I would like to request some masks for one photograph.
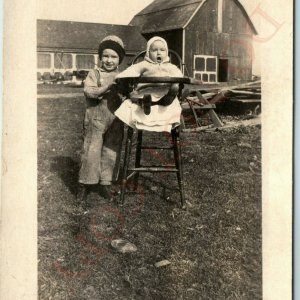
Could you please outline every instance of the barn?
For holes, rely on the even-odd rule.
[[[170,48],[177,52],[181,57],[184,64],[184,69],[185,75],[196,78],[208,83],[230,82],[235,80],[244,81],[252,80],[252,61],[253,57],[252,44],[252,38],[257,32],[246,11],[239,1],[235,0],[173,0],[169,1],[159,0],[154,0],[151,4],[146,7],[136,15],[134,17],[129,24],[135,26],[139,27],[142,34],[147,40],[156,35],[158,35],[166,39]]]
[[[37,68],[40,75],[47,74],[52,76],[56,73],[60,73],[63,75],[69,74],[74,71],[93,69],[98,63],[98,44],[105,36],[113,34],[118,35],[124,42],[126,51],[126,55],[120,67],[121,70],[126,68],[136,54],[145,48],[146,41],[141,35],[139,29],[133,26],[91,23],[64,21],[48,20],[37,20]]]

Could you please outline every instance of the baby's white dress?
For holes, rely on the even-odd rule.
[[[160,132],[170,132],[172,128],[176,127],[180,124],[181,108],[178,98],[176,97],[170,105],[166,106],[157,105],[151,106],[151,111],[149,115],[145,115],[143,108],[139,105],[127,98],[115,112],[115,114],[118,118],[131,127],[140,130],[144,130]],[[116,78],[131,77],[138,77],[142,75],[144,77],[168,77],[166,76],[175,77],[183,77],[182,72],[174,65],[167,61],[162,63],[155,63],[150,60],[146,60],[133,65],[118,75]],[[136,90],[130,95],[135,98],[143,98],[143,95],[147,94],[151,94],[152,100],[153,102],[157,101],[168,92],[170,85],[160,84],[155,85],[151,84],[139,84]]]

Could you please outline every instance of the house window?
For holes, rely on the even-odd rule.
[[[76,65],[77,69],[93,69],[95,65],[95,60],[94,55],[76,55]]]
[[[217,82],[217,79],[218,61],[216,56],[200,55],[194,55],[194,77],[201,80],[206,83],[213,83]]]
[[[55,69],[72,69],[72,56],[71,54],[61,53],[55,53],[54,58],[54,65]]]
[[[50,53],[38,53],[37,56],[37,61],[38,69],[50,69],[51,67],[51,57]]]

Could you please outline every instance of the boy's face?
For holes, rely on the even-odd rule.
[[[162,41],[156,40],[158,41],[154,41],[150,46],[149,51],[149,56],[151,60],[157,63],[161,63],[162,62],[166,59],[167,55],[167,50],[164,43]]]
[[[104,49],[102,53],[101,60],[102,64],[102,68],[109,72],[114,71],[117,67],[119,64],[119,56],[116,51],[115,51],[112,49]]]

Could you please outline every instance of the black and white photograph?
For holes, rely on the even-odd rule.
[[[31,67],[35,97],[32,106],[35,134],[35,185],[36,201],[31,203],[36,209],[33,216],[36,233],[34,242],[36,291],[26,299],[58,299],[81,300],[166,299],[170,300],[251,299],[291,299],[291,177],[292,67],[291,63],[293,36],[291,14],[294,5],[288,1],[284,9],[270,9],[269,1],[249,0],[109,0],[72,1],[68,0],[38,0],[33,20],[35,37],[33,46],[35,62]],[[276,295],[271,296],[274,284],[282,277],[286,278]],[[282,57],[273,54],[275,44],[279,51],[290,56]],[[9,174],[9,165],[4,160],[4,170]],[[273,261],[280,265],[272,270]],[[286,61],[287,72],[281,72]],[[274,240],[271,231],[279,234]],[[276,206],[274,210],[268,209],[271,204]],[[273,99],[274,90],[279,91]]]

